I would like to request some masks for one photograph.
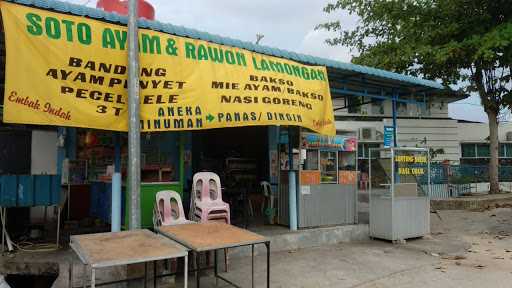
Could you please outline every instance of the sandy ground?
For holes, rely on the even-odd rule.
[[[271,260],[271,287],[359,287],[370,288],[391,287],[395,288],[412,287],[512,287],[512,208],[501,208],[496,210],[481,212],[455,211],[439,211],[440,218],[434,213],[431,218],[432,234],[422,239],[410,240],[406,243],[396,245],[383,241],[368,241],[361,243],[350,243],[293,251],[273,253]],[[242,258],[231,261],[230,273],[224,275],[245,287],[250,287],[250,258]],[[256,260],[256,287],[265,287],[265,258],[259,255]],[[213,279],[205,277],[202,287],[215,287]],[[192,288],[194,279],[190,278]],[[228,287],[220,283],[219,287]]]

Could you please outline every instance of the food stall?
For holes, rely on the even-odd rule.
[[[424,148],[405,148],[398,148],[370,149],[373,154],[380,156],[375,159],[370,159],[369,172],[369,194],[370,236],[377,238],[394,241],[399,241],[411,238],[422,237],[430,232],[430,202],[428,197],[430,186],[430,162],[428,150]]]
[[[338,131],[336,136],[327,136],[303,131],[298,135],[299,140],[298,147],[294,162],[298,164],[298,187],[297,191],[298,223],[299,228],[313,227],[333,225],[352,224],[357,222],[357,191],[356,187],[357,171],[356,163],[357,149],[357,133],[349,131],[345,132]]]

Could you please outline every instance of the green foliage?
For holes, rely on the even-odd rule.
[[[429,148],[429,155],[431,160],[436,158],[436,157],[440,155],[445,154],[445,150],[442,148],[436,148],[438,149],[433,148]]]
[[[328,44],[347,46],[360,51],[360,56],[353,59],[355,63],[381,68],[401,73],[433,79],[441,79],[445,85],[462,84],[466,93],[476,91],[480,94],[485,110],[498,113],[501,108],[512,104],[510,66],[512,62],[512,3],[507,0],[339,0],[324,7],[324,12],[331,13],[343,9],[360,17],[359,25],[353,30],[345,29],[341,20],[320,24],[317,28],[337,32],[338,36],[327,40]]]
[[[449,179],[449,183],[452,184],[469,184],[475,182],[476,179],[473,178],[469,176],[450,176]]]
[[[360,22],[354,30],[345,29],[341,20],[320,24],[316,28],[336,32],[338,36],[325,41],[332,45],[343,45],[359,51],[361,55],[352,60],[356,63],[435,80],[439,79],[446,85],[458,84],[465,93],[477,92],[489,120],[491,155],[489,170],[491,187],[491,193],[499,192],[498,175],[498,117],[503,108],[512,108],[512,81],[511,77],[512,51],[512,0],[338,0],[324,7],[325,13],[333,13],[341,9],[360,16]]]

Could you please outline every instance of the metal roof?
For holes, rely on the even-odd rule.
[[[400,82],[407,85],[420,86],[436,89],[450,89],[437,82],[374,68],[337,61],[270,47],[230,38],[203,32],[193,29],[162,22],[139,19],[139,27],[164,32],[169,34],[203,40],[215,43],[244,49],[264,54],[292,60],[304,63],[338,69],[345,72],[355,72],[378,78]],[[103,20],[114,23],[127,24],[127,17],[115,13],[111,13],[98,9],[70,3],[52,0],[9,0],[7,1],[53,11],[73,14],[79,16],[86,16],[95,19]]]

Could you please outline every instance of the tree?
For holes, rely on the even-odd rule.
[[[346,10],[351,14],[357,14],[360,18],[358,26],[351,30],[345,29],[341,20],[319,24],[317,28],[336,32],[336,37],[325,40],[329,45],[343,45],[357,50],[361,55],[351,60],[355,63],[440,81],[445,85],[457,85],[465,93],[477,92],[489,120],[490,161],[489,166],[490,193],[499,193],[498,164],[498,118],[501,110],[512,107],[511,91],[512,87],[511,76],[512,52],[512,6],[509,0],[338,0],[324,8],[324,12],[331,13],[341,10]]]

